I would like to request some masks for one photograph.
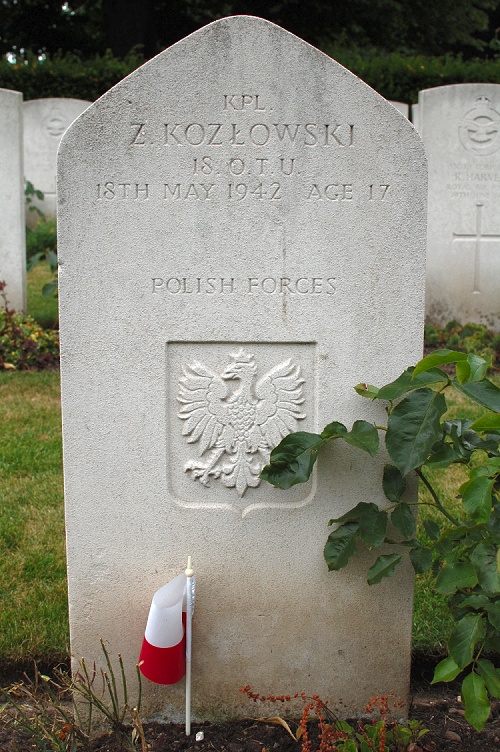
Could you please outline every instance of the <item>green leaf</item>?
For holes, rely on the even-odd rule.
[[[413,537],[416,527],[415,518],[409,505],[402,501],[391,513],[391,522],[395,528],[399,530],[403,535],[405,539]]]
[[[426,465],[433,468],[443,469],[449,467],[451,464],[464,461],[464,457],[462,453],[457,452],[453,445],[447,443],[442,443],[436,451],[433,447],[433,454],[430,455],[426,461]]]
[[[421,373],[441,365],[467,360],[467,354],[462,352],[454,351],[446,349],[441,349],[427,356],[417,363],[414,369],[413,374],[414,378]]]
[[[359,519],[359,534],[364,543],[370,548],[379,547],[384,541],[387,529],[388,517],[386,511],[380,511],[375,506],[375,510],[370,510]]]
[[[406,396],[390,413],[386,438],[386,447],[393,462],[404,476],[417,467],[424,463],[434,444],[441,438],[442,434],[440,419],[447,409],[444,396],[429,389],[420,389]]]
[[[336,571],[347,565],[349,559],[356,551],[356,545],[355,540],[359,532],[359,522],[348,522],[331,532],[324,547],[324,557],[330,571],[334,570]]]
[[[440,593],[444,595],[450,595],[460,589],[474,587],[478,581],[477,574],[471,562],[456,562],[451,564],[445,564],[439,571],[436,581],[435,589]]]
[[[368,574],[367,581],[369,585],[377,584],[384,578],[393,574],[397,565],[402,559],[402,554],[391,554],[389,555],[382,555],[378,557],[374,565],[369,569]]]
[[[426,520],[423,524],[426,532],[429,537],[432,541],[437,541],[441,533],[439,525],[435,521],[431,520]]]
[[[27,261],[27,267],[26,267],[28,272],[32,271],[33,269],[45,255],[45,254],[40,252],[35,254]]]
[[[406,394],[419,388],[449,381],[448,376],[441,370],[435,369],[414,378],[414,368],[410,367],[405,371],[393,382],[380,388],[375,396],[376,399],[382,399],[392,401],[401,397]]]
[[[57,288],[57,282],[54,280],[44,285],[42,289],[42,295],[48,297],[52,295],[55,291]]]
[[[351,509],[339,518],[331,519],[328,524],[343,524],[349,522],[354,522],[359,523],[359,534],[364,543],[369,547],[377,547],[384,541],[387,527],[387,513],[382,511],[373,503],[359,502],[355,507]]]
[[[260,477],[277,487],[287,489],[296,484],[306,482],[310,476],[317,458],[318,451],[324,441],[320,435],[304,432],[296,432],[285,437],[271,452],[269,464],[263,468]]]
[[[458,382],[461,384],[468,382],[477,382],[482,380],[486,375],[488,369],[491,365],[491,360],[488,361],[479,356],[472,353],[468,353],[466,361],[457,362],[456,367],[456,374]]]
[[[465,511],[476,520],[480,522],[484,522],[488,520],[491,511],[492,503],[492,492],[494,480],[482,475],[466,482],[459,487],[459,492],[462,497],[462,503]]]
[[[470,554],[470,559],[476,571],[479,583],[482,589],[487,593],[494,596],[500,595],[500,576],[497,566],[497,547],[492,543],[480,542],[473,550]]]
[[[477,669],[479,674],[483,679],[490,695],[496,698],[500,698],[500,670],[496,668],[491,661],[484,659],[479,659],[477,662]]]
[[[481,731],[484,727],[489,717],[491,709],[486,690],[484,679],[473,671],[462,681],[461,693],[465,708],[465,718],[477,731]]]
[[[383,490],[386,497],[390,502],[398,503],[405,489],[406,483],[398,468],[393,465],[385,464],[383,472]]]
[[[453,681],[461,671],[460,667],[455,662],[451,656],[444,659],[435,667],[434,674],[431,684],[443,681],[446,682]]]
[[[486,624],[483,618],[480,614],[471,614],[469,613],[460,619],[456,624],[451,633],[448,645],[449,652],[452,657],[458,666],[462,669],[472,661],[475,645],[484,638],[486,631]]]
[[[487,413],[482,416],[475,421],[471,424],[470,428],[475,431],[481,432],[500,431],[500,414],[494,413]]]
[[[474,593],[466,597],[460,602],[460,606],[466,608],[478,609],[482,609],[488,606],[491,602],[489,598],[484,594],[478,593]]]
[[[340,517],[331,519],[328,523],[329,525],[336,524],[341,524],[350,521],[354,521],[358,522],[364,516],[373,513],[378,513],[379,510],[376,504],[372,502],[368,503],[359,501],[357,505],[349,510]]]
[[[321,436],[324,439],[334,439],[343,437],[348,433],[346,426],[339,422],[335,421],[328,424],[322,431]]]
[[[496,413],[500,413],[500,390],[497,386],[487,379],[474,383],[460,384],[455,378],[452,383],[455,388],[460,392],[471,399],[478,404],[487,408]]]
[[[379,445],[379,438],[377,430],[374,425],[363,420],[359,420],[354,423],[351,431],[343,437],[347,443],[365,451],[372,456],[376,456]]]
[[[488,620],[493,627],[500,633],[500,601],[496,601],[487,607]]]
[[[492,457],[489,457],[486,463],[487,472],[490,477],[492,477],[500,473],[500,456],[496,456]],[[499,448],[500,450],[500,445]]]
[[[358,752],[358,747],[356,743],[353,739],[347,739],[343,741],[342,742],[342,752]],[[352,729],[349,730],[352,731]]]
[[[51,272],[55,272],[57,270],[58,264],[57,255],[53,250],[49,250],[46,255],[46,259],[49,264]]]
[[[360,383],[354,387],[355,391],[361,396],[371,399],[375,398],[379,390],[377,387],[364,383]]]
[[[413,567],[416,574],[423,574],[431,568],[432,562],[432,551],[423,547],[417,547],[410,550],[409,555]]]

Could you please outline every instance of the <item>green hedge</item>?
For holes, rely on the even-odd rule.
[[[363,55],[358,52],[332,48],[326,52],[358,76],[387,99],[410,103],[417,103],[419,90],[447,85],[463,83],[500,83],[500,59],[488,60],[463,60],[460,56],[428,57],[422,55],[407,57],[396,53]]]
[[[57,55],[42,61],[33,56],[29,56],[22,62],[13,65],[4,58],[0,59],[0,88],[22,91],[24,100],[52,97],[77,98],[93,102],[145,61],[141,56],[132,54],[123,60],[115,58],[110,52],[105,55],[83,61],[74,54]]]
[[[421,56],[407,56],[396,53],[387,54],[359,51],[330,47],[323,50],[353,72],[388,99],[410,103],[417,101],[419,90],[445,85],[468,82],[500,83],[500,59],[486,60],[467,60],[451,55],[437,58]],[[71,97],[94,101],[145,61],[139,54],[132,54],[122,61],[108,54],[84,61],[72,54],[60,54],[42,61],[31,55],[23,61],[13,65],[4,58],[0,60],[0,88],[14,89],[22,92],[25,100],[47,97]]]

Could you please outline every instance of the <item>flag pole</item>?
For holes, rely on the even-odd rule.
[[[187,566],[185,573],[187,579],[186,588],[186,698],[185,721],[185,731],[187,737],[191,732],[191,664],[192,642],[192,621],[194,606],[194,570],[192,566],[191,556],[189,556]]]

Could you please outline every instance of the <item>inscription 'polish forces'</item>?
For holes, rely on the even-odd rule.
[[[295,124],[271,124],[260,122],[249,124],[199,123],[194,122],[186,124],[172,123],[162,125],[162,136],[159,135],[158,127],[148,123],[131,123],[132,136],[129,145],[140,146],[157,143],[160,138],[165,146],[179,147],[184,146],[223,146],[229,144],[233,146],[252,146],[261,147],[274,144],[290,144],[296,146],[314,147],[318,146],[340,148],[353,147],[355,142],[355,125],[346,123],[322,124],[317,123]]]
[[[288,293],[302,295],[334,295],[336,291],[336,278],[309,277],[302,277],[294,279],[287,277],[249,277],[245,279],[241,279],[218,277],[170,277],[164,278],[154,277],[152,281],[152,292],[156,294],[163,292],[173,295],[184,294],[232,294],[236,293],[253,294],[261,292],[268,295]]]

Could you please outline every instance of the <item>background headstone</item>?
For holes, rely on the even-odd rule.
[[[409,682],[413,579],[409,567],[374,589],[365,584],[370,553],[341,573],[328,574],[322,555],[328,521],[362,500],[384,502],[381,484],[383,457],[372,461],[346,445],[324,455],[310,484],[284,492],[260,482],[257,474],[280,436],[294,429],[317,430],[334,418],[351,425],[355,419],[384,420],[384,408],[357,397],[353,388],[360,380],[385,384],[422,355],[426,192],[424,148],[413,127],[362,81],[307,43],[262,19],[235,16],[204,27],[134,72],[89,108],[65,134],[59,152],[58,201],[65,483],[70,617],[73,655],[99,660],[99,636],[106,638],[111,653],[122,652],[132,680],[153,591],[184,569],[190,553],[197,572],[193,670],[193,713],[199,718],[247,716],[251,710],[238,688],[248,682],[257,692],[317,692],[343,714],[362,708],[370,696],[393,690],[406,702]],[[180,721],[184,705],[182,684],[168,689],[146,685],[144,713]]]
[[[420,132],[419,109],[418,104],[413,104],[411,107],[411,120],[414,126],[419,133],[421,133]]]
[[[426,298],[426,315],[431,322],[442,325],[450,321],[483,323],[496,330],[500,329],[500,84],[461,84],[425,90],[419,93],[419,132],[424,142],[429,162],[429,207]]]
[[[0,204],[1,230],[0,237],[0,280],[7,283],[6,291],[9,307],[18,311],[24,311],[26,303],[26,286],[25,279],[26,259],[24,213],[23,146],[22,119],[22,93],[0,88]],[[4,299],[0,299],[1,306]]]
[[[388,100],[391,105],[393,106],[402,114],[407,118],[409,118],[409,105],[406,103],[389,100]]]
[[[55,217],[56,207],[56,163],[58,146],[64,132],[69,126],[91,103],[83,100],[67,98],[46,98],[26,101],[23,106],[24,140],[24,166],[26,178],[33,184],[36,189],[44,192],[44,200],[40,201],[33,196],[32,206],[37,206],[47,219]],[[28,226],[32,227],[37,223],[39,216],[35,211],[27,212],[26,218]]]

